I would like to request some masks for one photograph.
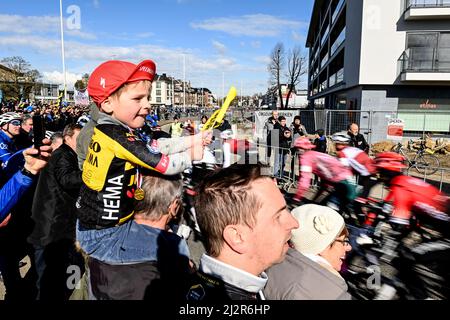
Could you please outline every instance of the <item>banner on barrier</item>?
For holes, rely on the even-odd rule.
[[[390,140],[398,141],[402,141],[403,137],[403,133],[405,125],[404,121],[400,119],[389,119],[388,121],[387,134],[387,139]]]
[[[74,93],[74,97],[75,105],[80,106],[88,106],[89,104],[89,96],[88,91],[87,89],[83,91],[77,91],[75,88]]]
[[[261,143],[265,143],[268,134],[265,125],[267,121],[272,115],[272,110],[265,111],[255,111],[255,118],[254,131],[253,138]],[[293,122],[295,116],[300,116],[300,110],[278,110],[278,115],[286,117],[286,123],[289,127]]]

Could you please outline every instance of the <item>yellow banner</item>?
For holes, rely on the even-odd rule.
[[[219,126],[220,126],[231,103],[236,97],[237,96],[237,92],[236,87],[232,86],[229,91],[227,95],[226,99],[221,108],[214,112],[205,124],[202,129],[202,131],[203,131],[215,128]]]

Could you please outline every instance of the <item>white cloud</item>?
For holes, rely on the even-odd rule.
[[[219,54],[223,55],[227,51],[227,47],[224,44],[214,40],[212,42],[213,46],[217,51]]]
[[[237,17],[225,17],[208,19],[201,22],[193,22],[190,24],[193,29],[201,29],[211,31],[219,31],[236,36],[272,37],[279,36],[285,29],[297,29],[308,24],[304,22],[288,20],[282,18],[263,14],[255,14],[251,15],[245,15]]]
[[[150,32],[143,32],[145,33],[140,33],[136,34],[136,37],[141,39],[144,38],[148,38],[154,36],[154,33]]]
[[[270,63],[271,59],[269,56],[256,56],[258,57],[254,57],[253,60],[259,63],[264,64],[266,65]]]
[[[260,80],[265,65],[251,68],[238,62],[232,57],[221,55],[205,56],[203,52],[181,48],[172,48],[155,45],[135,45],[130,47],[120,46],[109,46],[85,43],[70,40],[65,42],[66,65],[68,66],[68,81],[69,85],[79,79],[83,73],[91,73],[95,67],[106,60],[115,59],[130,61],[137,63],[145,59],[153,59],[157,65],[158,74],[166,73],[179,78],[183,78],[183,53],[186,57],[186,78],[195,86],[203,86],[217,91],[222,85],[222,72],[225,72],[226,87],[232,84],[236,85],[236,79],[242,79],[241,73],[249,76],[257,74]],[[60,39],[50,39],[37,35],[26,35],[19,37],[13,35],[0,38],[0,47],[13,53],[30,52],[46,57],[53,62],[51,67],[46,67],[42,72],[45,80],[54,83],[63,83],[60,67]],[[248,89],[252,86],[250,82],[246,85]],[[39,66],[35,66],[39,71]]]
[[[0,14],[0,32],[18,34],[60,34],[60,18],[56,16],[26,16],[16,15]],[[78,30],[68,29],[66,24],[64,24],[64,33],[68,35],[84,39],[92,40],[97,38],[94,34],[85,32]]]
[[[52,53],[56,51],[60,46],[60,41],[58,40],[45,38],[38,36],[33,36],[25,35],[20,37],[12,36],[0,37],[0,45],[7,49],[8,48],[15,48],[18,46],[29,47],[34,50],[39,52],[45,54],[45,52]]]
[[[292,37],[294,41],[300,42],[306,39],[305,38],[305,37],[297,32],[293,30],[292,33]]]
[[[79,30],[72,30],[68,29],[70,30],[65,30],[64,32],[65,36],[66,34],[71,36],[83,39],[90,40],[94,40],[98,38],[94,35],[95,34],[82,32]]]
[[[100,8],[100,1],[98,0],[93,0],[93,5],[96,9]]]
[[[251,44],[252,47],[257,49],[261,47],[261,42],[259,41],[252,41]]]
[[[52,16],[26,16],[14,15],[0,14],[0,32],[7,32],[23,34],[29,34],[37,32],[41,33],[44,32],[59,32],[59,18]]]
[[[236,63],[234,59],[230,58],[226,58],[224,57],[222,58],[218,58],[215,62],[223,67],[227,67],[231,68],[236,67]]]
[[[44,70],[43,75],[43,82],[47,83],[58,84],[63,84],[64,82],[64,77],[63,72],[57,71],[45,72]],[[66,72],[66,78],[67,86],[69,90],[73,90],[74,85],[77,80],[82,79],[82,74],[77,74],[69,72]]]

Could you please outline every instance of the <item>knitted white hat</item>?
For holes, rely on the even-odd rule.
[[[294,245],[296,250],[305,254],[319,254],[324,250],[337,238],[344,228],[345,224],[344,220],[339,213],[328,207],[312,204],[308,204],[295,208],[292,212],[293,216],[298,220],[299,228],[292,231],[292,236],[291,240]]]

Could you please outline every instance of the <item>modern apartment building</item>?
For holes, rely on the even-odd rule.
[[[427,113],[428,131],[441,132],[450,132],[450,0],[315,0],[306,45],[309,49],[308,101],[311,107],[341,110],[382,111],[391,111],[399,114],[400,118],[411,119],[422,113]],[[405,129],[412,131],[420,128],[414,128],[413,121],[409,121],[410,127]],[[440,121],[433,121],[433,115]],[[361,126],[365,120],[360,118]]]

